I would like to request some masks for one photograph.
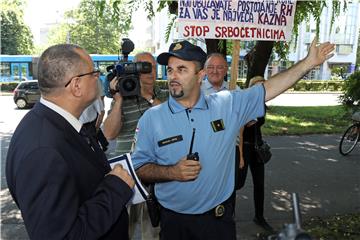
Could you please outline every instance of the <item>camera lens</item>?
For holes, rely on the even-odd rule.
[[[124,79],[123,83],[122,81],[122,86],[125,91],[129,91],[129,92],[134,90],[136,88],[137,84],[133,79]]]

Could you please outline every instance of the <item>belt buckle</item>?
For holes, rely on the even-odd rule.
[[[215,218],[216,217],[218,218],[223,216],[225,212],[225,208],[224,205],[220,204],[221,205],[216,206],[214,210],[215,214]]]

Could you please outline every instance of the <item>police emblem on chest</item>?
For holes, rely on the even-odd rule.
[[[224,124],[223,119],[217,119],[219,120],[212,121],[211,124],[213,131],[216,132],[224,130],[225,128]]]

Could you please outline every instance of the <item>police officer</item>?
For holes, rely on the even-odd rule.
[[[235,224],[233,217],[233,206],[231,202],[234,190],[234,164],[236,139],[240,128],[251,120],[264,115],[264,102],[273,98],[290,87],[308,71],[331,57],[330,53],[335,46],[327,42],[316,47],[316,40],[312,44],[308,56],[288,70],[277,74],[264,83],[243,91],[224,91],[206,96],[200,91],[201,82],[205,74],[203,67],[206,57],[205,52],[200,48],[185,41],[171,44],[169,52],[160,54],[157,59],[158,63],[167,66],[168,81],[170,94],[168,101],[146,111],[139,121],[137,129],[135,148],[132,158],[139,177],[145,182],[155,182],[155,193],[161,206],[160,224],[161,230],[160,235],[161,239],[236,239]],[[192,153],[197,152],[199,157],[198,162],[187,156],[193,138]]]

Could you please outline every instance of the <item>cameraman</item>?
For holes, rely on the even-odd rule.
[[[104,122],[104,135],[109,140],[113,140],[117,138],[118,145],[115,154],[116,155],[122,154],[130,152],[134,134],[138,120],[147,109],[158,104],[163,100],[167,98],[168,93],[155,86],[156,74],[156,63],[154,57],[149,52],[143,52],[138,54],[134,58],[134,62],[150,62],[152,65],[152,72],[147,74],[140,74],[141,96],[134,96],[123,98],[119,92],[117,92],[113,95],[113,99],[110,110],[107,117]],[[115,91],[118,79],[114,78],[110,83],[110,90]]]
[[[152,73],[140,74],[141,96],[133,96],[123,98],[119,92],[117,92],[113,95],[113,99],[110,110],[107,117],[104,122],[104,135],[109,141],[117,139],[117,145],[115,153],[109,153],[116,155],[127,153],[131,151],[131,146],[134,139],[135,130],[139,119],[145,111],[151,107],[159,104],[163,101],[167,99],[168,95],[167,91],[161,89],[155,85],[156,77],[156,62],[151,53],[145,52],[137,54],[134,58],[134,62],[148,62],[152,64]],[[141,222],[142,239],[158,239],[158,230],[152,227],[147,212],[144,212],[143,206],[145,205],[140,204],[138,205],[133,205],[130,210],[129,233],[131,239],[133,235],[136,221],[140,218]],[[118,79],[114,78],[110,83],[110,88],[112,91],[116,90],[115,86],[116,86]]]

